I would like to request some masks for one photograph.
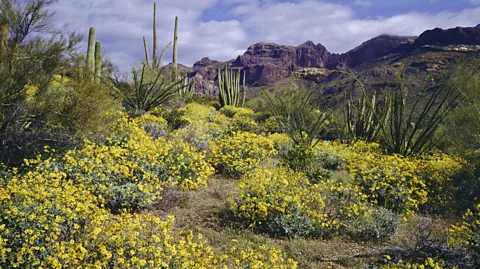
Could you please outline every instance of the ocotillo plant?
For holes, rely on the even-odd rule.
[[[392,112],[388,120],[389,131],[385,136],[384,146],[391,152],[405,156],[425,153],[432,149],[439,141],[436,135],[441,124],[447,116],[464,98],[456,85],[452,81],[452,73],[440,79],[429,79],[419,95],[410,106],[407,102],[407,98],[408,92],[405,85],[405,71],[404,69],[392,94],[391,107],[392,105]],[[426,91],[430,89],[435,89],[431,94]],[[406,107],[410,107],[408,112]]]
[[[154,1],[153,16],[153,59],[152,63],[153,67],[156,67],[157,65],[157,41],[156,22],[156,4]]]
[[[245,72],[243,74],[243,84],[240,83],[241,74],[240,70],[236,73],[233,71],[229,71],[226,66],[223,72],[219,67],[218,74],[219,98],[221,107],[229,105],[238,107],[244,105],[245,99],[246,90],[245,79],[246,79]],[[243,86],[243,96],[241,99],[241,86]]]
[[[158,44],[157,40],[156,21],[156,3],[154,3],[153,14],[153,50],[152,61],[150,61],[149,56],[148,46],[147,44],[146,37],[143,37],[144,48],[145,52],[145,62],[147,67],[150,67],[155,69],[160,67],[165,52],[171,44],[173,42],[171,42],[165,46],[161,54],[160,53],[160,58],[158,58]],[[175,71],[177,66],[176,65],[176,48],[174,48],[174,73]],[[174,46],[176,46],[176,34],[174,34]],[[176,21],[175,29],[175,33],[177,32],[176,30],[177,26],[177,22]],[[172,78],[176,78],[175,74]]]
[[[177,74],[177,60],[178,62],[177,55],[177,51],[178,27],[178,17],[175,17],[174,35],[173,44],[173,58],[172,56],[173,62],[173,75],[176,76]]]
[[[150,66],[149,59],[148,45],[147,44],[146,37],[143,37],[144,47],[145,52],[146,66],[148,67]]]

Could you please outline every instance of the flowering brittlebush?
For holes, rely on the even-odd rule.
[[[451,199],[448,192],[444,191],[452,180],[451,176],[462,168],[464,161],[454,157],[438,153],[426,156],[405,158],[399,155],[388,155],[381,151],[378,144],[372,143],[359,142],[351,146],[335,143],[319,143],[317,147],[321,150],[328,150],[344,158],[347,163],[346,169],[354,178],[356,183],[361,189],[366,198],[373,203],[399,212],[418,211],[420,206],[427,204],[430,195],[436,199],[440,198],[444,204]]]
[[[333,180],[328,180],[315,184],[311,184],[305,175],[283,168],[274,169],[258,169],[255,173],[247,174],[236,184],[236,195],[228,200],[229,208],[234,215],[245,220],[253,227],[264,229],[271,227],[271,223],[280,217],[289,222],[292,217],[308,218],[307,229],[317,230],[322,232],[329,231],[333,232],[345,227],[344,221],[359,215],[367,211],[365,206],[355,194],[352,187]]]
[[[191,232],[173,231],[174,218],[169,216],[166,220],[147,214],[129,214],[125,212],[114,216],[100,206],[100,200],[82,185],[68,179],[65,173],[55,169],[48,169],[44,165],[34,171],[23,174],[15,174],[8,180],[2,178],[0,182],[0,213],[3,218],[0,228],[0,268],[7,268],[135,268],[244,268],[248,266],[252,268],[296,268],[296,263],[286,258],[278,249],[265,246],[242,248],[237,252],[227,250],[216,252],[202,239],[201,235],[195,235]]]
[[[246,132],[236,132],[232,136],[221,141],[216,145],[213,146],[210,153],[210,163],[216,168],[218,172],[231,177],[237,178],[259,167],[262,160],[276,153],[273,141],[265,137]]]

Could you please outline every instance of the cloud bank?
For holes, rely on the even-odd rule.
[[[413,11],[386,17],[381,14],[372,14],[367,18],[359,18],[354,10],[360,6],[367,9],[376,4],[371,0],[357,0],[347,4],[338,4],[326,1],[304,0],[294,1],[260,0],[164,0],[157,3],[157,27],[159,50],[173,39],[173,28],[175,15],[179,16],[179,62],[189,66],[203,57],[219,60],[229,60],[244,52],[249,45],[262,41],[288,45],[298,45],[308,40],[325,45],[329,51],[339,53],[347,51],[367,40],[381,34],[387,34],[413,36],[435,27],[448,28],[459,26],[473,26],[479,23],[480,7],[472,7],[459,11],[446,11],[435,13]],[[86,50],[86,39],[89,27],[93,25],[97,31],[97,39],[101,41],[106,57],[110,58],[124,72],[134,65],[138,65],[144,59],[143,36],[147,37],[151,54],[152,37],[153,1],[138,0],[63,0],[54,5],[55,21],[59,25],[67,23],[69,27],[84,35],[84,45],[82,49]],[[165,64],[171,60],[171,49],[164,58]]]

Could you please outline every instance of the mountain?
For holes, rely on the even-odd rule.
[[[259,43],[249,46],[245,53],[230,61],[222,62],[204,58],[195,63],[193,67],[188,69],[189,77],[195,77],[197,93],[212,95],[217,95],[216,79],[218,70],[227,67],[232,70],[240,70],[246,74],[246,83],[251,86],[270,86],[279,81],[295,76],[327,85],[338,78],[345,78],[333,71],[347,67],[352,69],[367,81],[379,80],[381,85],[367,85],[374,87],[379,87],[386,84],[380,81],[394,79],[394,70],[404,66],[414,69],[414,73],[420,77],[425,73],[435,72],[445,68],[452,62],[457,61],[468,54],[476,55],[480,50],[480,24],[475,27],[458,27],[444,30],[439,28],[426,31],[417,37],[411,37],[388,35],[381,35],[365,42],[353,49],[343,54],[330,53],[322,44],[314,44],[311,40],[297,46],[289,46],[272,43]]]

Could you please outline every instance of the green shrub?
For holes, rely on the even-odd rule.
[[[163,118],[167,121],[168,125],[171,130],[176,130],[186,126],[189,124],[189,120],[184,117],[185,115],[185,111],[184,109],[174,108],[175,109],[168,110],[163,112],[162,114]]]
[[[213,143],[213,136],[210,132],[212,129],[208,127],[214,127],[210,124],[206,123],[205,122],[206,126],[202,125],[192,124],[180,129],[176,133],[178,137],[199,151],[204,152],[209,152],[210,144]]]
[[[345,163],[345,160],[341,156],[329,151],[320,151],[317,155],[318,160],[322,165],[325,169],[334,170],[339,170],[343,168]]]
[[[380,207],[378,208],[373,208],[370,212],[355,219],[355,220],[348,224],[348,232],[353,239],[361,241],[366,241],[385,242],[390,240],[396,232],[398,228],[399,224],[399,220],[398,216],[391,211],[384,208]]]
[[[145,209],[150,207],[152,203],[152,197],[153,195],[145,193],[139,190],[138,186],[136,184],[128,183],[127,184],[118,186],[114,186],[110,187],[109,194],[105,202],[107,208],[108,208],[114,213],[119,213],[123,209],[130,209],[135,211]]]
[[[319,162],[318,157],[314,150],[309,146],[301,145],[297,145],[289,149],[284,155],[283,162],[285,166],[298,172],[303,172],[309,179],[313,181],[317,181],[320,176],[324,173],[323,168]]]

